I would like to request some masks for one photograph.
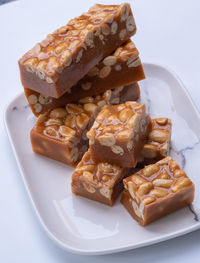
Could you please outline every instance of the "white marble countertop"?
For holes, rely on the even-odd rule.
[[[200,257],[199,245],[200,241],[200,230],[159,244],[122,253],[111,255],[87,257],[70,254],[57,247],[46,235],[42,229],[32,209],[17,167],[3,124],[3,110],[10,100],[22,91],[17,64],[18,58],[37,41],[43,39],[45,35],[62,25],[70,18],[85,10],[96,1],[90,0],[79,1],[75,0],[69,3],[64,0],[45,0],[41,1],[37,0],[30,1],[21,0],[0,6],[0,84],[2,92],[0,99],[0,143],[1,147],[0,156],[1,182],[0,200],[1,205],[0,228],[0,256],[1,262],[14,262],[19,263],[30,262],[97,262],[174,262],[184,262],[193,261]],[[133,5],[138,31],[134,39],[144,61],[159,63],[170,67],[177,73],[184,83],[197,106],[200,110],[199,74],[200,62],[200,31],[199,27],[200,21],[199,11],[200,7],[200,2],[196,0],[189,1],[183,0],[148,0],[134,0]],[[109,3],[114,3],[119,1],[110,0]],[[19,123],[19,127],[24,125]],[[105,0],[100,3],[108,2]]]

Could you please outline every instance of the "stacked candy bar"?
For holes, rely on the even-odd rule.
[[[144,226],[152,222],[161,217],[192,203],[194,198],[194,185],[183,170],[179,166],[169,155],[169,147],[171,131],[171,121],[167,118],[159,118],[150,120],[149,116],[145,112],[145,105],[134,102],[126,102],[123,104],[113,106],[109,105],[104,106],[98,115],[92,127],[88,133],[90,147],[73,173],[71,187],[74,194],[79,195],[112,206],[123,188],[122,180],[125,188],[122,193],[121,202],[130,214],[139,224]],[[144,166],[147,162],[151,164],[133,174],[131,168]]]
[[[113,104],[126,101],[129,98],[135,100],[139,95],[139,89],[137,84],[133,84],[128,86],[107,91],[101,95],[91,97],[87,97],[79,100],[77,104],[70,103],[63,107],[55,108],[39,116],[36,124],[31,131],[31,140],[34,153],[35,152],[44,155],[48,157],[75,167],[88,148],[88,139],[86,136],[87,131],[89,130],[93,123],[97,114],[105,104]]]
[[[37,153],[66,164],[76,168],[72,176],[71,187],[74,194],[112,206],[122,191],[121,202],[129,212],[141,225],[145,225],[171,212],[189,204],[193,201],[194,191],[194,185],[182,169],[169,156],[170,141],[172,124],[170,119],[166,118],[151,119],[147,113],[145,104],[135,102],[140,96],[140,89],[137,82],[144,79],[145,77],[138,50],[130,39],[136,32],[136,27],[132,12],[129,4],[125,3],[120,5],[103,5],[97,4],[90,8],[88,12],[68,22],[68,24],[56,30],[24,55],[19,61],[21,80],[27,100],[33,113],[38,119],[30,134],[33,152]]]
[[[21,79],[28,102],[33,113],[38,119],[36,124],[31,132],[31,140],[33,151],[72,166],[76,166],[88,148],[88,140],[86,133],[92,125],[96,116],[103,106],[107,104],[118,104],[130,100],[137,100],[140,96],[140,90],[137,82],[145,78],[143,68],[139,57],[139,53],[133,42],[129,39],[136,33],[136,27],[132,12],[129,4],[125,3],[120,5],[101,5],[97,4],[77,18],[70,20],[67,25],[60,28],[51,34],[29,51],[19,60],[19,64]]]
[[[145,110],[145,105],[130,101],[115,106],[109,105],[105,105],[97,117],[92,127],[88,133],[90,147],[87,153],[83,157],[82,161],[79,163],[72,176],[72,191],[74,194],[83,196],[112,206],[122,189],[122,181],[124,177],[130,174],[130,168],[135,167],[149,131],[150,125],[150,119]]]
[[[59,98],[68,91],[80,80],[95,66],[103,59],[114,52],[114,50],[126,42],[137,31],[131,9],[129,4],[115,5],[102,5],[96,4],[89,11],[76,18],[69,21],[67,25],[60,28],[53,33],[47,36],[43,41],[39,43],[22,57],[19,62],[22,83],[24,87],[38,92],[46,96],[50,96],[55,98]],[[105,67],[101,69],[99,76],[102,78],[109,74],[110,66],[115,64],[112,58],[107,60]],[[140,65],[139,60],[136,56],[137,64]],[[117,68],[119,71],[120,65]]]

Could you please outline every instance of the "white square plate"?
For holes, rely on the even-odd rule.
[[[118,199],[115,205],[111,207],[83,198],[72,195],[70,186],[71,176],[73,169],[65,165],[33,153],[31,147],[29,137],[29,133],[36,120],[31,111],[23,94],[20,95],[9,104],[5,112],[5,122],[10,141],[14,151],[23,180],[30,198],[39,220],[47,233],[58,245],[67,250],[75,253],[84,254],[102,254],[118,252],[148,245],[172,238],[192,231],[196,229],[200,228],[200,223],[198,220],[198,212],[200,182],[198,173],[199,167],[200,143],[199,139],[200,135],[200,116],[181,82],[174,73],[163,67],[156,65],[144,63],[144,67],[147,79],[141,82],[141,101],[146,104],[151,117],[167,117],[171,118],[173,123],[172,138],[172,145],[171,154],[186,171],[188,175],[195,183],[196,189],[195,199],[193,208],[195,213],[187,207],[171,214],[153,223],[146,227],[139,226],[130,216],[120,203]]]

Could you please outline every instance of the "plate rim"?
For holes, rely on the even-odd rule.
[[[8,136],[11,147],[15,157],[20,174],[26,190],[30,201],[33,207],[33,209],[43,229],[46,233],[49,238],[56,244],[63,249],[72,253],[82,255],[102,255],[123,252],[121,251],[126,251],[155,244],[177,237],[181,236],[194,231],[200,228],[200,222],[188,227],[183,230],[176,231],[171,234],[166,234],[159,237],[152,238],[144,242],[142,241],[138,243],[133,245],[129,245],[119,246],[114,248],[102,249],[100,250],[96,249],[90,250],[77,248],[65,243],[61,241],[49,230],[42,217],[35,203],[29,188],[28,183],[24,175],[23,169],[17,154],[16,151],[7,121],[10,107],[17,99],[23,95],[23,91],[14,96],[14,98],[10,99],[4,108],[3,113],[3,120],[6,132]],[[192,106],[195,113],[200,120],[200,113],[189,92],[180,78],[174,70],[165,65],[149,62],[143,62],[143,67],[147,66],[160,68],[165,71],[166,71],[174,77],[182,88],[182,89],[189,100]]]

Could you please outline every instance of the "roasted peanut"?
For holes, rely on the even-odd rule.
[[[99,143],[104,146],[110,146],[114,145],[116,141],[114,135],[110,133],[106,133],[104,134],[99,136],[98,139]]]
[[[156,121],[159,125],[166,125],[168,121],[168,119],[166,118],[157,118]]]
[[[102,181],[105,182],[109,181],[110,180],[110,176],[106,175],[105,174],[102,178]]]
[[[133,199],[132,202],[132,206],[134,211],[136,215],[140,218],[142,217],[141,213],[137,204]]]
[[[123,155],[124,153],[124,152],[123,148],[117,145],[112,145],[111,148],[112,152],[116,154]]]
[[[47,114],[46,113],[44,114],[40,114],[37,120],[37,125],[43,124],[47,119]]]
[[[65,49],[66,50],[62,51],[61,56],[60,54],[59,60],[62,66],[63,65],[65,67],[67,67],[71,65],[72,61],[72,55],[70,51],[71,50]]]
[[[111,199],[111,197],[113,190],[111,189],[104,188],[100,188],[100,192],[105,198],[110,199]]]
[[[138,58],[138,51],[137,53],[128,58],[127,63],[127,65],[131,64],[132,62]]]
[[[141,200],[141,201],[144,205],[146,205],[150,204],[156,200],[155,198],[151,196],[148,196]]]
[[[73,114],[79,114],[83,112],[83,108],[81,106],[74,104],[67,104],[66,107],[67,112]]]
[[[37,66],[36,73],[36,74],[40,79],[44,79],[45,77],[45,71],[47,63],[46,61],[40,61]]]
[[[125,4],[124,5],[122,8],[121,15],[121,21],[124,21],[128,18],[129,14],[130,11],[128,6]]]
[[[147,128],[147,124],[145,119],[141,119],[139,126],[140,127],[140,131],[143,135],[144,134]]]
[[[77,147],[73,147],[75,148],[72,148],[71,153],[70,155],[71,159],[72,162],[76,162],[77,161],[79,156],[79,152]]]
[[[170,164],[170,163],[172,160],[173,159],[169,156],[165,158],[160,160],[158,163],[160,165],[165,165]]]
[[[104,65],[107,66],[111,66],[115,65],[116,61],[116,57],[114,56],[110,56],[106,57],[103,61]]]
[[[80,98],[79,103],[83,104],[87,103],[91,103],[95,100],[94,99],[93,97],[86,97],[81,99]]]
[[[64,126],[60,126],[59,129],[59,133],[64,137],[73,138],[71,137],[75,136],[76,133],[75,130],[72,129],[68,127]]]
[[[181,169],[176,169],[173,174],[174,177],[177,178],[182,177],[186,177],[186,173]]]
[[[143,183],[147,182],[147,180],[146,180],[140,176],[138,175],[133,175],[131,178],[132,181],[138,186],[142,184]]]
[[[95,112],[97,109],[97,105],[93,103],[85,103],[87,104],[83,104],[85,105],[83,106],[85,111],[86,111],[90,113],[95,113]]]
[[[40,113],[41,112],[43,107],[40,103],[37,103],[33,105],[33,107],[36,113]]]
[[[127,129],[128,130],[123,130],[119,132],[118,132],[116,136],[117,140],[123,141],[126,140],[124,141],[130,140],[133,134],[133,132],[132,131]]]
[[[146,182],[142,184],[141,184],[138,189],[138,194],[141,196],[148,194],[153,187],[152,183],[150,182]]]
[[[57,109],[53,109],[50,113],[50,118],[64,118],[67,114],[66,110],[63,108],[55,108]]]
[[[177,192],[188,186],[192,185],[192,183],[190,179],[188,178],[182,178],[178,180],[177,180],[173,186],[172,185],[172,190],[173,192]]]
[[[167,171],[161,171],[163,172],[159,174],[156,178],[157,179],[170,179],[171,178],[169,174],[168,175]]]
[[[95,193],[96,191],[96,190],[91,184],[84,182],[83,181],[83,186],[87,192],[88,191],[90,193]]]
[[[167,190],[159,189],[153,189],[152,191],[151,189],[150,195],[157,197],[157,198],[161,198],[166,196],[167,194],[168,196],[168,191]]]
[[[137,128],[135,129],[134,125],[135,127],[135,125],[137,122],[137,118],[138,118],[137,114],[135,114],[131,117],[130,118],[127,123],[127,125],[131,128],[133,128],[134,126],[134,130],[136,132],[137,132]]]
[[[167,131],[158,129],[155,129],[151,131],[149,135],[149,139],[152,141],[158,142],[159,143],[163,143],[167,141],[169,136],[169,133]]]
[[[85,128],[87,125],[89,121],[89,117],[86,115],[88,114],[83,113],[79,114],[76,118],[76,123],[78,128],[81,129],[85,129]]]
[[[100,70],[99,75],[100,78],[105,78],[109,75],[111,71],[111,67],[109,66],[105,66]]]
[[[133,31],[135,27],[135,23],[133,17],[131,16],[129,16],[126,21],[126,27],[128,31]]]
[[[31,73],[34,73],[35,71],[35,66],[38,60],[36,59],[38,58],[31,58],[27,59],[24,63],[24,65],[27,71]]]
[[[137,188],[134,182],[129,181],[127,186],[126,186],[129,192],[129,193],[134,200],[136,198],[135,193],[137,189]]]
[[[169,144],[167,141],[165,144],[160,147],[160,152],[161,156],[165,157],[169,155]]]
[[[149,165],[144,168],[143,171],[144,176],[149,177],[154,174],[158,172],[160,169],[158,165],[154,164],[150,165]]]
[[[76,126],[76,116],[73,114],[68,114],[66,117],[64,122],[65,126],[72,128],[75,128]]]
[[[32,104],[36,104],[38,100],[37,96],[33,94],[29,96],[28,99],[29,103]]]
[[[63,124],[63,121],[60,119],[55,118],[52,118],[48,119],[45,123],[44,122],[45,126],[54,125],[58,125],[59,126]]]
[[[169,168],[171,172],[173,172],[177,169],[179,169],[179,165],[173,160],[171,160],[169,164]]]
[[[137,58],[137,59],[132,62],[133,63],[128,64],[128,66],[129,68],[134,67],[139,67],[137,66],[141,65],[141,61],[140,58]]]
[[[118,25],[116,21],[114,21],[111,25],[111,33],[112,35],[116,34],[118,27]]]
[[[155,179],[153,182],[153,184],[154,186],[168,188],[172,185],[173,181],[174,180],[166,179]]]
[[[119,34],[119,38],[122,40],[124,40],[127,33],[126,29],[122,29]]]
[[[90,82],[86,82],[88,83],[83,83],[81,86],[82,89],[87,91],[88,90],[92,87],[92,83]]]
[[[53,136],[53,137],[57,136],[57,132],[55,128],[51,126],[49,126],[45,128],[46,134],[50,135],[48,136]]]
[[[131,109],[127,108],[123,109],[119,114],[119,118],[121,122],[125,122],[126,121],[133,115],[133,111]]]
[[[100,171],[101,172],[107,174],[113,173],[116,169],[115,170],[115,166],[107,163],[100,163],[98,166],[98,167]]]
[[[94,177],[93,173],[92,173],[88,171],[83,171],[82,177],[83,175],[84,180],[91,182],[93,181],[93,177]]]
[[[94,67],[89,71],[87,75],[91,77],[97,76],[99,74],[99,70],[98,67],[94,66],[96,67]],[[84,89],[84,88],[83,87],[83,89]],[[90,88],[89,87],[89,89],[90,89]]]
[[[48,96],[47,96],[40,94],[38,101],[39,99],[39,103],[44,104],[48,104],[51,100],[52,99]]]
[[[93,171],[94,173],[95,165],[87,164],[89,165],[85,165],[80,167],[77,166],[78,170],[77,168],[77,171],[87,171],[92,173]]]
[[[108,24],[104,24],[102,28],[102,33],[106,36],[110,34],[110,28]]]
[[[156,145],[146,144],[145,144],[141,152],[141,155],[146,158],[155,158],[157,155],[157,149]]]

